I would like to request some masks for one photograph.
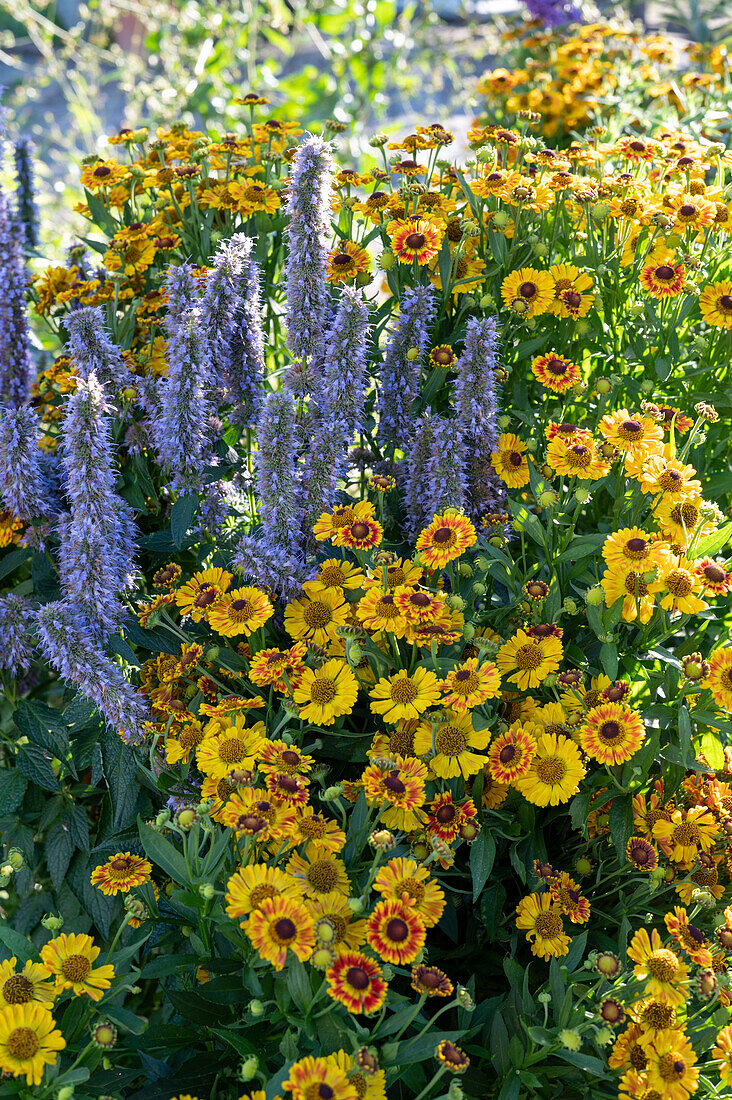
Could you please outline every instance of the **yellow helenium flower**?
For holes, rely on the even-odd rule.
[[[529,319],[548,311],[554,299],[555,280],[551,274],[531,268],[523,268],[510,274],[503,279],[501,286],[501,295],[505,305],[514,310],[519,316]]]
[[[491,456],[491,462],[501,480],[509,487],[514,488],[521,487],[529,482],[529,474],[528,461],[526,456],[527,444],[511,433],[500,434],[497,444],[497,449]]]
[[[28,1086],[40,1085],[47,1065],[55,1065],[58,1053],[66,1047],[66,1041],[60,1031],[56,1029],[54,1017],[45,1006],[34,1002],[7,1005],[0,1010],[0,1069],[14,1077],[25,1076]]]
[[[549,892],[539,894],[533,893],[522,899],[517,908],[517,928],[524,931],[531,946],[532,953],[545,960],[566,955],[569,950],[570,939],[565,933],[560,909]]]
[[[417,539],[416,548],[420,555],[421,560],[430,570],[441,569],[447,564],[461,556],[464,551],[476,543],[477,537],[474,525],[469,518],[456,512],[445,512],[435,515],[429,526],[422,531]]]
[[[221,780],[236,770],[251,770],[255,765],[258,754],[265,738],[265,727],[261,721],[250,727],[246,727],[246,718],[237,715],[233,724],[228,724],[220,719],[214,719],[208,724],[203,740],[196,750],[197,765],[205,775]]]
[[[688,968],[675,952],[665,946],[656,928],[651,930],[651,937],[644,927],[635,932],[627,951],[627,955],[635,964],[634,971],[636,978],[646,982],[645,989],[646,994],[673,1005],[682,1005],[685,999],[683,987],[689,976]]]
[[[395,723],[403,719],[416,719],[427,709],[438,704],[440,696],[439,682],[435,674],[428,669],[417,667],[411,675],[404,669],[389,677],[381,678],[370,692],[372,712],[383,716],[384,720],[389,723]]]
[[[471,715],[466,713],[461,715],[455,714],[448,721],[435,725],[434,730],[431,722],[421,722],[414,736],[415,754],[429,756],[429,768],[434,775],[447,779],[459,776],[465,777],[477,773],[485,763],[485,757],[471,750],[486,748],[490,739],[490,731],[486,729],[478,731],[473,728]]]
[[[732,648],[722,647],[712,651],[709,660],[710,672],[705,684],[710,690],[716,703],[725,710],[732,711]]]
[[[93,1001],[100,1001],[115,975],[114,965],[106,964],[95,969],[93,964],[100,952],[100,948],[94,946],[92,938],[85,934],[70,934],[62,933],[41,948],[41,963],[47,975],[55,977],[56,987],[59,992],[71,989],[76,996],[87,994]]]
[[[344,624],[348,618],[350,605],[346,601],[341,589],[324,589],[307,581],[303,586],[305,596],[287,604],[285,611],[285,629],[296,640],[300,639],[313,642],[320,646],[326,646],[329,640],[335,640],[337,627]]]
[[[715,327],[726,328],[732,328],[732,282],[727,280],[705,285],[698,299],[702,316],[707,323]]]
[[[562,644],[559,639],[552,635],[542,637],[530,636],[523,629],[519,629],[516,634],[502,645],[496,656],[496,664],[502,674],[524,691],[540,685],[546,677],[558,670],[563,654]]]
[[[322,726],[333,725],[335,718],[351,712],[355,704],[358,692],[358,682],[350,667],[342,660],[334,659],[325,662],[319,669],[304,668],[294,692],[294,698],[300,709],[300,718]]]
[[[580,782],[585,774],[579,751],[575,743],[566,736],[544,733],[537,737],[536,751],[526,772],[514,781],[515,788],[532,804],[541,806],[556,805],[566,802],[578,791]]]
[[[658,820],[653,827],[653,837],[657,840],[667,856],[677,863],[689,865],[696,860],[699,849],[706,852],[713,848],[715,841],[719,834],[720,829],[711,812],[704,806],[692,806],[687,810],[677,809],[671,815],[670,820]]]
[[[225,637],[234,637],[242,634],[247,637],[264,625],[274,613],[274,609],[267,595],[258,588],[247,586],[227,592],[218,603],[209,611],[208,620],[212,628],[219,634]]]
[[[27,961],[20,971],[16,971],[17,958],[13,957],[0,963],[0,1008],[10,1005],[38,1002],[48,1005],[52,1004],[56,995],[54,983],[50,981],[43,967],[38,963]]]

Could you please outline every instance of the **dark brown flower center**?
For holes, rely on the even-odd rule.
[[[409,937],[409,928],[406,922],[398,918],[394,918],[387,923],[386,930],[386,934],[389,940],[396,942],[403,942]]]
[[[346,981],[354,988],[358,990],[364,990],[368,988],[370,980],[366,971],[359,967],[350,967],[346,973]]]

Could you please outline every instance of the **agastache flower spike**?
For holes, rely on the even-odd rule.
[[[17,188],[16,192],[17,210],[19,218],[24,228],[27,247],[32,249],[38,245],[38,214],[34,196],[34,187],[32,153],[33,149],[30,141],[25,138],[20,138],[15,142],[14,149]]]
[[[168,467],[172,475],[172,488],[176,493],[197,492],[202,488],[205,467],[212,463],[210,432],[212,411],[210,404],[211,380],[211,357],[209,341],[196,304],[197,293],[190,265],[183,264],[169,271],[166,282],[169,299],[167,318],[169,375],[161,383],[161,409],[157,445],[162,464]]]
[[[525,0],[530,17],[552,28],[568,23],[582,21],[582,12],[569,0]]]
[[[368,309],[359,290],[347,286],[342,292],[334,318],[325,338],[325,347],[322,368],[322,385],[316,399],[318,409],[316,419],[321,418],[343,434],[347,443],[351,442],[355,433],[361,430],[361,421],[363,413],[369,331],[368,324]]]
[[[209,336],[217,379],[226,387],[228,401],[236,406],[233,417],[237,422],[251,426],[259,414],[262,400],[262,385],[265,371],[264,336],[262,328],[260,294],[260,267],[252,255],[255,241],[243,234],[237,234],[220,246],[209,274],[201,312],[209,327]]]
[[[32,659],[32,651],[29,629],[34,617],[30,603],[22,597],[11,594],[0,597],[0,668],[14,674],[29,667]]]
[[[379,437],[385,449],[392,453],[398,447],[406,451],[411,441],[414,417],[410,408],[419,390],[420,369],[426,348],[429,328],[435,313],[435,290],[430,284],[404,291],[400,304],[400,314],[392,324],[388,337],[384,361],[381,371],[381,382],[379,394],[379,408],[380,412]]]
[[[134,549],[134,528],[131,509],[116,492],[112,456],[111,430],[104,391],[93,371],[87,379],[79,378],[76,391],[67,400],[63,424],[62,459],[66,474],[66,493],[71,506],[71,514],[59,522],[61,541],[59,556],[62,587],[68,600],[89,622],[90,630],[101,640],[118,628],[124,616],[124,610],[116,594],[131,587]]]
[[[110,338],[106,330],[104,314],[100,307],[83,307],[71,311],[64,320],[69,336],[66,350],[72,360],[77,374],[87,380],[93,371],[101,385],[108,385],[111,391],[116,393],[125,388],[130,382],[130,377],[120,349]]]
[[[65,602],[54,602],[46,605],[35,613],[35,624],[39,645],[46,659],[66,681],[77,687],[84,696],[93,702],[109,726],[120,733],[127,743],[140,743],[146,736],[144,724],[151,717],[144,699],[126,680],[119,666],[108,657],[89,633],[85,625]]]
[[[410,538],[414,541],[419,532],[430,522],[434,514],[430,509],[430,505],[425,493],[425,485],[432,456],[434,434],[431,414],[426,413],[416,423],[412,444],[405,461],[399,468],[404,484],[404,499]]]
[[[326,278],[327,234],[330,218],[330,196],[334,167],[330,144],[311,134],[307,134],[295,153],[291,165],[287,207],[289,217],[287,271],[287,314],[288,346],[294,355],[303,358],[317,353],[322,343],[328,292]]]
[[[423,491],[428,498],[430,517],[441,512],[447,507],[462,509],[465,501],[465,481],[464,476],[465,450],[459,435],[455,431],[455,422],[438,416],[432,416],[431,429],[432,438],[430,455],[426,465],[426,483],[423,487]]]
[[[25,294],[26,276],[22,244],[23,232],[6,196],[0,190],[0,400],[17,408],[26,403],[30,395],[30,349]]]
[[[464,448],[466,469],[468,503],[471,515],[479,517],[487,512],[502,511],[505,494],[491,464],[491,455],[496,448],[498,437],[497,416],[498,412],[497,397],[498,385],[496,380],[498,341],[495,317],[468,319],[464,350],[456,365],[457,376],[454,389],[454,400],[457,432]]]
[[[256,457],[257,475],[257,491],[264,539],[294,557],[299,553],[299,522],[297,504],[295,412],[291,395],[285,391],[277,391],[270,394],[263,407],[258,423],[258,438],[259,450]]]
[[[237,547],[232,563],[233,568],[258,585],[270,588],[278,595],[288,600],[296,598],[302,593],[302,584],[307,578],[301,562],[293,557],[284,549],[265,537],[244,536]]]
[[[5,506],[19,518],[27,523],[53,513],[56,509],[54,495],[43,470],[43,456],[38,444],[39,428],[37,414],[28,404],[17,408],[0,404],[0,496]]]

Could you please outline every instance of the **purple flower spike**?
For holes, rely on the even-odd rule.
[[[93,371],[87,379],[79,379],[76,391],[67,400],[62,441],[62,459],[66,474],[66,491],[72,512],[59,522],[61,583],[67,599],[89,621],[91,629],[100,640],[117,630],[124,616],[124,609],[116,594],[131,588],[134,550],[134,526],[131,509],[116,492],[112,453],[111,430],[104,391]]]
[[[0,401],[17,408],[27,403],[30,395],[30,350],[25,293],[26,275],[23,253],[24,231],[12,209],[6,196],[0,191]]]
[[[288,346],[295,356],[304,358],[318,354],[322,344],[328,294],[326,278],[327,235],[330,219],[330,197],[334,168],[331,145],[319,137],[307,133],[292,159],[287,209],[290,220],[288,230],[287,287],[287,314]]]
[[[151,718],[146,701],[125,678],[120,667],[107,656],[92,636],[83,620],[64,602],[54,602],[46,605],[35,613],[35,624],[39,645],[47,661],[66,681],[78,688],[83,695],[94,703],[109,726],[118,732],[127,743],[141,743],[146,737],[145,723]]]

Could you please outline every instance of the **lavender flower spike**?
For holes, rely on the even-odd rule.
[[[22,597],[11,594],[0,597],[0,669],[4,669],[13,674],[30,666],[32,657],[32,649],[29,629],[33,619],[33,613],[30,603]]]
[[[413,425],[412,404],[419,391],[420,368],[428,340],[428,330],[435,311],[435,290],[430,284],[407,290],[402,296],[399,315],[392,324],[388,339],[384,361],[381,371],[379,437],[386,450],[393,452],[398,447],[406,452],[411,440]],[[418,354],[411,359],[412,349],[417,349]]]
[[[251,255],[254,244],[253,240],[243,235],[237,235],[230,240],[232,247],[235,243],[240,251],[241,266],[238,285],[241,307],[238,323],[233,334],[229,366],[226,379],[230,401],[237,406],[235,416],[238,422],[248,427],[255,423],[260,413],[263,398],[262,389],[266,371],[264,334],[262,326],[260,293],[261,275],[260,266]]]
[[[431,452],[426,467],[426,484],[424,488],[429,503],[427,523],[431,520],[433,515],[441,512],[448,507],[462,510],[465,500],[465,480],[464,476],[465,452],[455,421],[433,415],[431,423]]]
[[[92,632],[100,641],[118,628],[124,616],[124,609],[116,594],[131,587],[134,549],[134,528],[131,509],[115,490],[110,423],[103,389],[93,371],[87,380],[79,378],[76,392],[67,400],[62,443],[62,458],[67,480],[66,492],[71,506],[71,514],[59,522],[61,584],[67,599],[89,623]]]
[[[289,217],[289,246],[287,264],[287,311],[288,347],[296,357],[305,357],[315,354],[321,345],[327,300],[326,266],[327,244],[327,229],[330,213],[330,193],[334,167],[330,144],[311,134],[306,134],[292,159],[287,210]]]
[[[320,415],[336,430],[341,431],[347,443],[351,442],[355,433],[362,429],[361,421],[363,413],[369,333],[368,324],[368,309],[359,290],[347,286],[342,292],[333,322],[326,335],[323,365],[323,384],[316,398]]]
[[[485,514],[502,510],[505,500],[505,493],[491,465],[491,454],[496,448],[498,436],[497,417],[498,412],[496,371],[497,367],[498,337],[495,317],[473,318],[468,320],[463,353],[456,365],[457,375],[454,392],[454,401],[458,432],[465,452],[468,503],[470,514],[476,519]]]
[[[32,249],[38,245],[38,213],[34,197],[34,189],[32,151],[32,143],[26,138],[20,138],[15,142],[14,149],[17,188],[16,192],[18,216],[24,228],[27,247]]]
[[[119,666],[110,659],[91,637],[82,622],[65,602],[53,602],[42,607],[35,615],[36,631],[40,647],[45,657],[64,679],[78,688],[85,697],[93,701],[108,725],[115,730],[129,743],[141,743],[146,736],[145,723],[150,717],[145,700],[126,680]]]
[[[0,190],[0,401],[4,401],[17,408],[27,403],[30,395],[30,348],[25,296],[25,286],[26,276],[22,244],[23,233],[6,196]]]
[[[257,486],[264,539],[294,557],[298,555],[299,548],[299,521],[297,507],[295,413],[291,395],[284,391],[270,393],[261,413],[258,427]]]
[[[413,542],[419,533],[432,519],[434,512],[430,510],[430,502],[425,493],[425,486],[431,461],[434,438],[432,414],[426,413],[416,423],[411,447],[404,462],[397,467],[404,481],[404,498],[409,536]]]
[[[210,345],[197,305],[197,292],[189,264],[170,270],[166,282],[169,299],[167,321],[169,335],[168,346],[169,374],[161,386],[161,412],[156,443],[162,464],[168,467],[172,475],[172,487],[177,493],[198,492],[202,487],[206,466],[212,463],[210,434],[211,414],[210,396],[212,379]]]
[[[28,404],[16,408],[0,403],[0,496],[5,506],[19,518],[27,523],[50,514],[55,510],[52,490],[43,472],[43,457],[39,445],[39,428],[37,414]]]
[[[252,536],[244,536],[238,546],[231,565],[246,578],[262,586],[268,587],[285,599],[296,599],[302,592],[302,583],[307,578],[301,563],[282,548],[265,538],[259,539]]]
[[[112,342],[106,330],[104,314],[100,307],[84,307],[73,310],[67,317],[65,323],[69,336],[66,350],[73,362],[78,375],[87,380],[93,371],[102,385],[108,385],[113,392],[117,393],[129,384],[129,374],[119,347]]]
[[[229,403],[236,405],[235,419],[249,426],[257,419],[261,404],[265,362],[260,297],[260,267],[251,255],[255,241],[243,234],[237,234],[229,240],[222,243],[209,273],[200,313],[207,324],[216,381],[226,389]]]

